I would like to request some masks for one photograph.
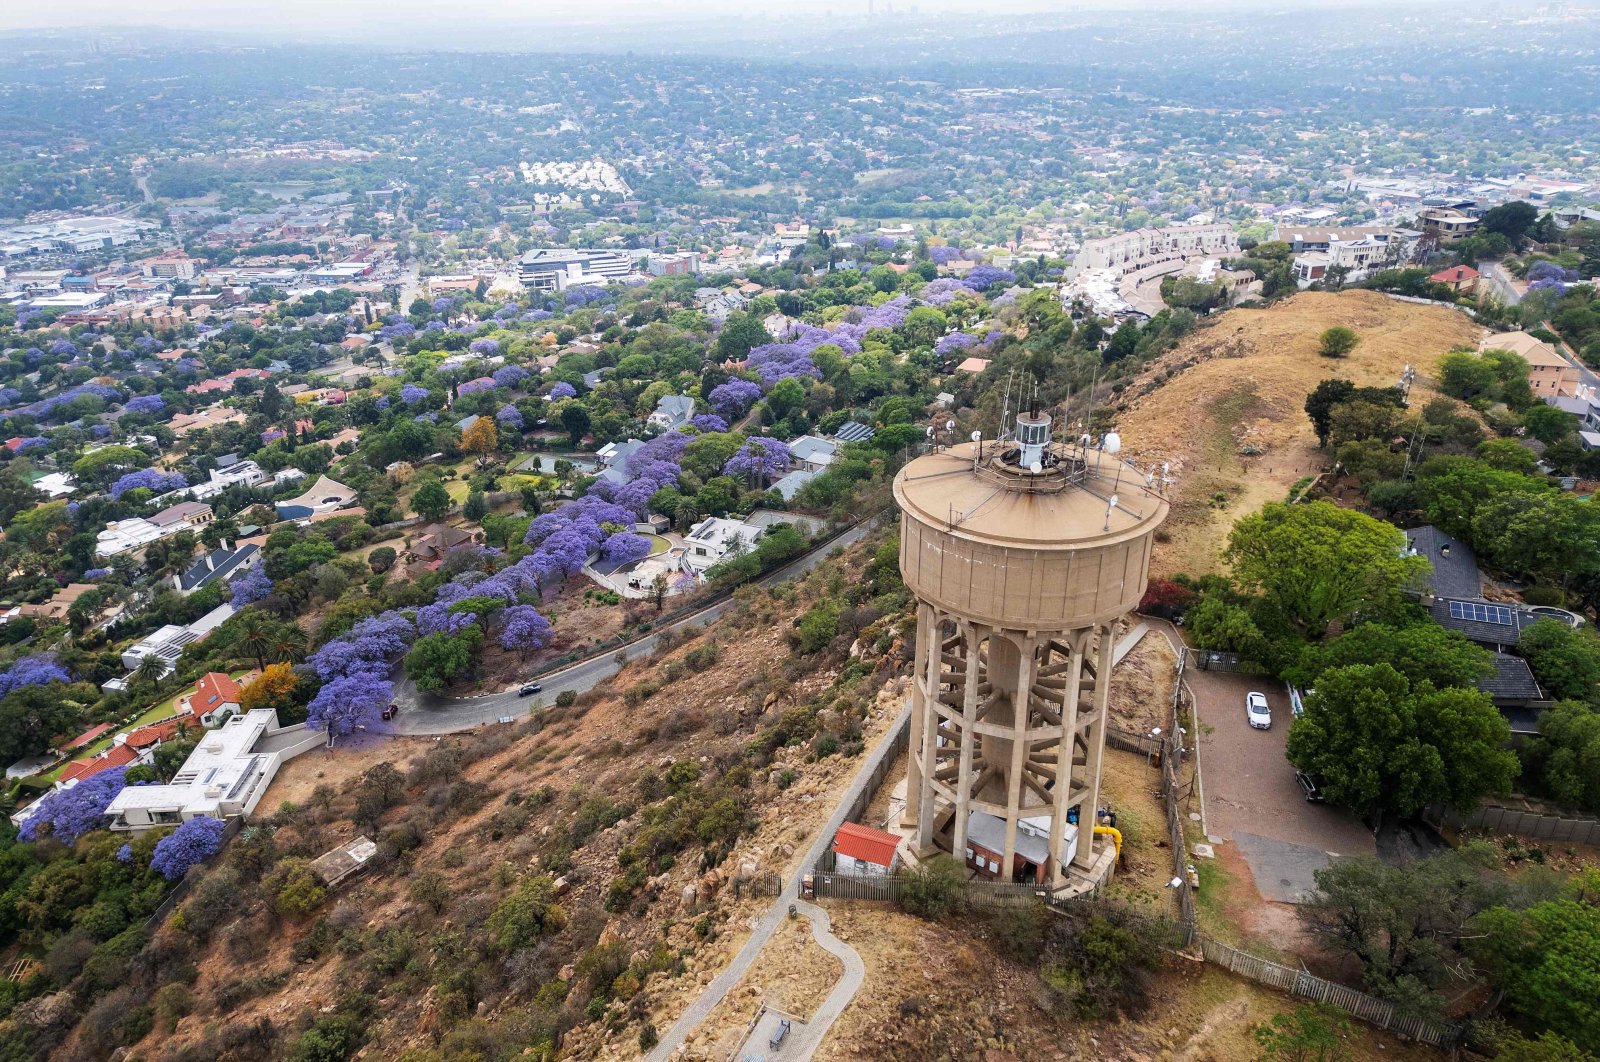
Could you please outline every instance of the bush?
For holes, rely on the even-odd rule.
[[[965,868],[951,856],[940,855],[921,862],[907,877],[899,898],[900,907],[909,914],[929,920],[940,920],[960,911],[964,907]]]
[[[570,690],[565,690],[558,694],[554,702],[556,707],[564,708],[569,707],[576,703],[578,695],[576,691]]]
[[[302,917],[318,907],[326,897],[326,892],[311,870],[308,860],[301,858],[289,858],[282,861],[267,880],[266,884],[273,897],[274,908],[281,914],[291,917]]]

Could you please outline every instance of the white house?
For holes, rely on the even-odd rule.
[[[686,538],[685,562],[697,573],[712,567],[730,555],[737,555],[747,551],[762,533],[760,528],[740,521],[724,518],[710,517],[694,524]]]
[[[898,835],[846,821],[837,830],[832,848],[835,855],[837,872],[848,874],[889,875],[897,863],[897,851],[900,840]]]
[[[682,395],[667,395],[660,398],[656,408],[647,419],[648,424],[663,431],[671,430],[689,422],[694,413],[694,398]]]
[[[792,464],[796,467],[807,471],[818,472],[824,471],[836,456],[839,446],[837,442],[828,439],[807,435],[803,435],[789,442],[789,452]]]
[[[225,819],[253,813],[282,763],[324,740],[320,734],[305,731],[303,727],[280,728],[274,710],[259,709],[229,718],[222,727],[208,732],[168,784],[125,787],[105,810],[111,830],[134,831],[178,823],[201,816]]]

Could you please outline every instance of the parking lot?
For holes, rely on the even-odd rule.
[[[1235,845],[1250,867],[1258,890],[1265,899],[1293,903],[1314,886],[1313,873],[1336,855],[1373,855],[1377,849],[1370,831],[1354,817],[1326,805],[1307,803],[1286,757],[1286,742],[1292,712],[1283,684],[1265,677],[1188,669],[1184,676],[1195,698],[1206,829],[1210,836]],[[1246,722],[1245,695],[1254,690],[1266,694],[1273,715],[1270,730],[1255,730]]]

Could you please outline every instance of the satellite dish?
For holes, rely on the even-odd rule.
[[[945,430],[950,431],[954,429],[956,423],[952,420],[947,420],[945,424]]]
[[[972,442],[977,442],[981,441],[982,435],[981,431],[976,430],[971,433],[970,438]]]
[[[1030,473],[1038,474],[1042,472],[1042,462],[1036,458],[1029,466]]]
[[[933,426],[930,425],[925,428],[925,434],[927,438],[932,438],[935,430]]]
[[[1114,454],[1120,451],[1121,447],[1121,443],[1120,436],[1114,432],[1109,432],[1104,437],[1102,443],[1102,449],[1107,453]]]

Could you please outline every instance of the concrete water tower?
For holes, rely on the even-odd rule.
[[[912,855],[952,854],[986,877],[1037,882],[1059,890],[1072,878],[1097,882],[1109,872],[1113,853],[1093,832],[1107,716],[1116,619],[1137,606],[1145,592],[1153,533],[1168,513],[1164,482],[1123,463],[1118,439],[1054,441],[1049,413],[1024,412],[1003,436],[941,449],[910,462],[895,479],[894,493],[901,510],[901,573],[918,600],[913,707],[902,832],[909,832]]]

